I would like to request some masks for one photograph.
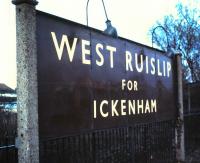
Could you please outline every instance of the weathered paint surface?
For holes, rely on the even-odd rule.
[[[109,128],[131,125],[138,123],[144,123],[175,119],[175,104],[174,73],[173,64],[171,58],[166,57],[163,52],[151,48],[122,38],[113,38],[106,35],[101,32],[70,21],[40,12],[37,12],[37,39],[38,61],[39,121],[40,130],[39,130],[41,138],[50,137],[63,136],[68,134],[85,130]]]

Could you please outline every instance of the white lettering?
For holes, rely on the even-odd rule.
[[[160,62],[158,58],[157,63],[158,76],[162,76],[162,74],[160,68]]]
[[[132,103],[131,100],[128,100],[128,106],[129,114],[130,116],[131,112],[134,114],[135,114],[135,100],[132,100]]]
[[[125,81],[127,80],[123,79],[122,80],[122,90],[124,90],[125,85],[126,87]]]
[[[155,58],[151,58],[151,66],[152,70],[151,68],[151,74],[154,75],[155,73]]]
[[[65,46],[66,44],[67,50],[69,57],[70,62],[74,61],[73,60],[73,58],[75,50],[77,44],[77,40],[79,39],[75,38],[74,37],[72,47],[70,47],[67,35],[62,35],[61,43],[59,47],[55,32],[51,32],[52,37],[54,45],[55,46],[57,55],[59,60],[61,60],[64,48],[64,44]]]
[[[97,117],[96,112],[96,100],[93,101],[94,105],[94,118],[96,118]]]
[[[148,61],[148,57],[147,55],[145,59],[146,61],[146,74],[150,73],[149,72]]]
[[[134,81],[128,80],[127,84],[125,79],[122,79],[122,90],[124,90],[126,85],[126,87],[127,87],[130,92],[132,90],[137,91],[138,89],[138,85],[137,81]]]
[[[148,110],[149,114],[150,113],[150,109],[149,102],[150,101],[146,100],[145,111],[146,114]]]
[[[165,65],[166,67],[165,61],[163,61],[163,76],[166,76],[166,70]]]
[[[90,41],[84,40],[82,40],[82,63],[85,64],[89,64],[87,65],[91,64],[91,60],[87,59],[86,60],[86,55],[90,55],[90,50],[86,49],[87,48],[85,47],[90,45]]]
[[[112,100],[110,101],[104,100],[100,102],[100,106],[99,107],[100,113],[99,113],[101,117],[105,118],[109,116],[115,117],[116,116],[135,115],[143,114],[147,114],[156,113],[157,111],[157,103],[156,99],[150,99],[152,100],[145,99],[131,100],[127,100],[124,99],[120,100]],[[97,108],[98,108],[96,100],[93,101],[94,107],[94,118],[97,118]],[[107,106],[112,106],[110,107]],[[120,110],[117,110],[118,109]]]
[[[140,109],[142,114],[143,112],[143,100],[137,100],[137,109],[139,115],[140,113]],[[140,104],[140,102],[141,102],[141,103]]]
[[[135,54],[135,65],[138,72],[142,72],[143,70],[143,55],[139,55],[136,53]],[[140,62],[137,60],[139,60],[139,56],[140,56]],[[140,64],[140,68],[139,66]]]
[[[113,59],[114,61],[113,57],[113,53],[116,52],[116,48],[111,46],[106,46],[106,49],[110,51],[110,67],[113,68],[114,66],[114,65],[113,61],[114,63]]]
[[[157,104],[156,100],[151,100],[151,112],[157,112]]]
[[[126,112],[124,111],[126,108],[126,104],[125,106],[126,100],[121,100],[121,115],[126,115]]]
[[[167,62],[167,74],[168,78],[170,75],[171,67],[171,63],[169,62]]]
[[[116,108],[118,101],[119,100],[111,100],[111,104],[112,116],[116,116],[114,115],[119,116],[118,112],[117,112]]]
[[[103,100],[100,105],[100,112],[103,117],[107,117],[108,116],[108,112],[104,113],[103,110],[103,105],[108,105],[108,101],[107,100]]]
[[[128,51],[127,50],[125,56],[126,54],[126,71],[130,71],[128,70],[133,71],[132,64],[131,65],[132,57],[132,56],[130,52]]]
[[[127,87],[129,91],[133,89],[133,85],[132,81],[128,80],[127,85]]]
[[[99,43],[96,45],[96,52],[100,59],[100,61],[98,60],[96,60],[96,64],[99,66],[102,66],[104,63],[104,58],[101,52],[100,53],[100,49],[103,50],[103,45]]]

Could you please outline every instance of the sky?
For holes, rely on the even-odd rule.
[[[174,14],[176,10],[175,7],[180,0],[105,0],[104,1],[108,17],[111,21],[113,26],[116,27],[119,36],[144,44],[151,46],[151,39],[149,35],[149,30],[157,21],[162,19],[165,15]],[[1,22],[0,27],[0,50],[1,48],[0,57],[0,83],[4,83],[12,88],[16,88],[17,83],[16,82],[16,37],[15,10],[15,6],[11,2],[11,0],[0,0],[0,18]],[[86,6],[87,0],[37,0],[40,2],[36,7],[36,9],[76,22],[86,25]],[[100,30],[104,30],[106,28],[105,23],[106,19],[103,7],[101,0],[90,0],[88,8],[89,17],[88,18],[89,26]],[[197,0],[181,0],[181,2],[185,3],[190,4]]]

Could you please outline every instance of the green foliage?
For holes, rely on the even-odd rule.
[[[169,55],[174,53],[172,52],[177,51],[181,52],[182,56],[182,60],[185,80],[194,82],[199,81],[200,81],[200,11],[196,8],[190,8],[180,3],[178,3],[176,7],[177,11],[177,15],[176,16],[170,15],[165,16],[162,21],[158,21],[150,30],[150,31],[152,35],[152,43],[154,43],[163,50],[167,51]],[[162,27],[163,28],[158,28],[158,27]]]

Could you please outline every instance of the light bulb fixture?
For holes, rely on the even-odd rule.
[[[104,30],[104,33],[116,38],[118,37],[116,28],[112,26],[111,21],[109,20],[107,20],[106,23],[107,28]]]
[[[111,22],[108,18],[105,6],[104,1],[102,0],[102,2],[106,18],[106,23],[105,21],[106,25],[106,30],[105,28],[104,33],[113,37],[117,38],[118,36],[116,28],[112,26]],[[89,0],[87,0],[86,9],[86,17],[87,27],[89,22],[88,19],[88,8]]]
[[[103,5],[106,18],[107,19],[106,22],[105,21],[107,27],[106,28],[104,31],[104,33],[116,38],[118,37],[116,28],[112,26],[111,22],[108,18],[105,6],[104,1],[102,0],[102,3]]]

